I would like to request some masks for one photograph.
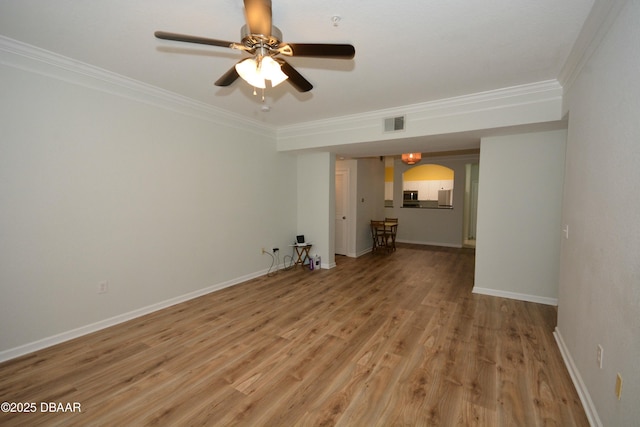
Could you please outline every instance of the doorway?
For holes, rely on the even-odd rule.
[[[335,255],[347,255],[348,222],[348,215],[347,217],[349,202],[349,170],[345,169],[336,170],[335,183]]]

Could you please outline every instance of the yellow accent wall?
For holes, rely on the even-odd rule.
[[[436,180],[454,180],[454,172],[452,169],[436,164],[428,164],[426,165],[422,165],[416,166],[404,172],[403,177],[404,181],[413,181]]]
[[[385,182],[393,182],[394,167],[385,167]]]

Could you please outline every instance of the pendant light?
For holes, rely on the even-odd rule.
[[[401,158],[403,162],[409,165],[413,165],[421,161],[421,153],[405,153],[407,154],[402,154]]]

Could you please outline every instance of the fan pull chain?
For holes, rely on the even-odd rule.
[[[265,90],[263,87],[261,90],[261,100],[264,104],[265,100]],[[255,86],[253,89],[253,96],[257,96],[257,91]]]

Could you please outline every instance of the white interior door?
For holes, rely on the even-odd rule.
[[[347,253],[348,220],[347,216],[349,189],[349,175],[348,170],[336,170],[335,185],[336,186],[335,191],[336,198],[335,203],[335,253],[339,255],[346,255]]]

